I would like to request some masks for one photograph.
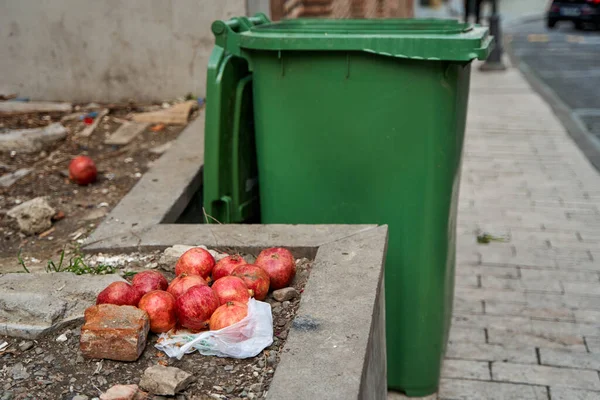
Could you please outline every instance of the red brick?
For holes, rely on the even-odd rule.
[[[81,329],[80,348],[82,353],[85,357],[117,360],[122,361],[133,361],[137,360],[145,348],[149,327],[149,318],[145,312],[135,307],[104,304],[90,307],[85,312],[85,323]]]
[[[115,385],[113,386],[100,396],[100,400],[140,400],[147,399],[147,393],[143,392],[139,390],[138,385],[132,384],[134,385]]]

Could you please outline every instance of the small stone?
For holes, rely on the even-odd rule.
[[[231,394],[235,389],[235,386],[234,385],[230,385],[225,387],[225,390],[227,394]]]
[[[286,320],[284,319],[282,319],[278,321],[277,324],[278,327],[282,327],[285,326],[286,322]]]
[[[213,386],[213,389],[217,391],[223,391],[223,388],[219,386]]]
[[[107,384],[108,382],[106,378],[102,376],[100,376],[96,378],[96,379],[99,385],[103,386]]]
[[[215,371],[216,369],[213,367],[208,367],[206,370],[206,375],[212,375]]]
[[[258,383],[254,383],[256,384],[253,384],[249,387],[250,391],[255,392],[257,392],[261,390],[262,389],[262,385]]]
[[[14,397],[14,393],[12,391],[8,391],[8,390],[4,392],[3,393],[1,398],[0,396],[0,400],[12,400]]]
[[[45,197],[37,197],[10,209],[6,214],[10,217],[16,219],[20,230],[26,234],[31,235],[46,231],[52,226],[51,218],[56,214],[56,210],[49,205]]]
[[[274,352],[270,352],[268,356],[267,357],[267,363],[269,366],[273,366],[276,364],[277,360],[277,354]]]
[[[65,342],[69,339],[68,338],[66,333],[64,333],[60,335],[56,338],[57,343],[58,342]]]
[[[265,361],[261,359],[261,360],[258,361],[258,365],[260,368],[264,368],[265,366]]]
[[[274,299],[280,302],[287,301],[291,300],[299,296],[298,292],[295,288],[291,287],[287,287],[287,288],[280,289],[273,291],[273,295]]]
[[[249,398],[247,399],[255,399],[256,395],[254,393],[250,392],[247,397]]]
[[[254,371],[253,374],[254,377],[258,377],[258,375],[259,375],[257,371]]]
[[[80,354],[78,354],[75,362],[79,364],[84,362],[85,361],[82,355]]]
[[[34,346],[34,343],[31,341],[23,341],[18,346],[21,351],[26,351],[30,349]]]
[[[42,348],[38,347],[37,346],[34,350],[37,355],[41,355],[44,352]]]
[[[282,302],[282,307],[285,309],[289,308],[291,303],[289,302],[291,301],[286,301]]]
[[[29,378],[30,376],[23,364],[19,362],[12,367],[12,378],[15,380],[24,380]]]
[[[233,370],[234,367],[232,365],[228,365],[224,367],[225,372],[226,371],[230,371]]]
[[[139,391],[138,385],[114,385],[100,396],[100,400],[134,400]]]
[[[272,310],[273,314],[277,315],[281,313],[282,309],[281,307],[273,307],[274,308]]]
[[[89,397],[85,395],[77,395],[73,397],[72,400],[89,400]]]
[[[137,360],[145,348],[149,327],[149,319],[147,313],[135,307],[129,306],[118,306],[110,304],[103,304],[90,307],[85,311],[85,323],[81,330],[80,348],[83,355],[88,358],[103,358],[121,361],[133,361]]]
[[[72,377],[74,378],[72,378],[68,381],[71,383],[75,383],[76,382],[76,378]]]
[[[153,394],[173,396],[177,393],[185,389],[193,380],[193,376],[190,374],[180,369],[173,367],[165,367],[160,365],[156,365],[146,369],[139,384],[141,388],[148,391]]]
[[[249,395],[248,394],[245,390],[240,393],[240,397],[245,398]]]
[[[55,357],[51,355],[46,356],[43,360],[43,361],[47,363],[52,363],[55,359]]]
[[[284,340],[287,338],[288,333],[289,332],[285,330],[285,331],[280,332],[277,336],[279,339]]]

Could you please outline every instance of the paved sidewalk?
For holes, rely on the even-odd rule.
[[[457,272],[453,324],[439,396],[443,400],[457,399],[582,400],[600,399],[600,176],[586,160],[547,105],[528,85],[517,69],[512,68],[503,73],[482,74],[474,67],[473,72],[459,211]],[[475,237],[478,229],[496,236],[511,236],[507,243],[478,244]],[[391,394],[388,399],[404,398]]]

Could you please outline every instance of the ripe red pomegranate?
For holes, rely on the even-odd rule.
[[[80,185],[87,185],[96,181],[97,175],[97,169],[95,164],[93,160],[86,156],[77,156],[70,162],[69,167],[69,178],[76,183]]]
[[[232,276],[224,276],[213,283],[212,288],[219,298],[221,304],[224,304],[230,301],[237,301],[243,303],[247,303],[253,293],[247,286],[241,278]]]
[[[269,276],[271,289],[275,290],[289,286],[295,276],[296,270],[295,260],[290,251],[284,248],[269,248],[262,251],[257,258],[255,264],[262,268]]]
[[[156,290],[160,290],[165,291],[169,285],[167,280],[161,273],[157,271],[148,270],[139,273],[135,275],[132,281],[132,285],[141,291],[145,294],[151,291]]]
[[[236,323],[240,321],[248,315],[248,308],[247,304],[242,303],[235,301],[230,301],[218,307],[211,317],[209,322],[210,330],[219,330]]]
[[[239,255],[232,255],[224,258],[218,261],[215,266],[212,273],[213,282],[225,276],[231,275],[232,273],[238,266],[246,264],[245,260]]]
[[[270,279],[267,273],[261,268],[252,264],[246,264],[237,267],[231,275],[242,279],[249,289],[253,291],[255,300],[264,300],[268,293],[270,285]]]
[[[143,294],[140,290],[126,282],[120,281],[112,283],[99,293],[96,304],[103,304],[126,305],[137,306]]]
[[[175,267],[175,274],[178,276],[184,273],[191,275],[199,275],[206,279],[209,277],[215,265],[215,261],[211,254],[207,250],[197,247],[185,252],[178,260]]]
[[[176,312],[180,325],[185,328],[196,331],[207,329],[210,317],[220,305],[218,295],[208,286],[194,286],[176,300]]]
[[[162,290],[154,290],[145,294],[141,299],[138,305],[139,308],[145,311],[149,315],[150,323],[150,330],[155,333],[161,333],[166,332],[175,327],[177,320],[175,311],[176,305],[176,300],[174,296],[167,292]]]
[[[171,293],[175,298],[179,297],[192,287],[197,286],[208,286],[208,283],[199,275],[192,275],[182,274],[174,279],[168,287],[167,292]]]

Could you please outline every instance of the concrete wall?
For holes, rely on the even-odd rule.
[[[20,96],[27,96],[37,100],[61,100],[79,102],[97,101],[108,102],[132,99],[139,101],[158,101],[182,96],[190,92],[201,96],[205,95],[205,74],[208,59],[214,40],[209,28],[213,20],[245,15],[250,11],[268,11],[268,1],[262,0],[0,0],[0,92],[18,92]]]

